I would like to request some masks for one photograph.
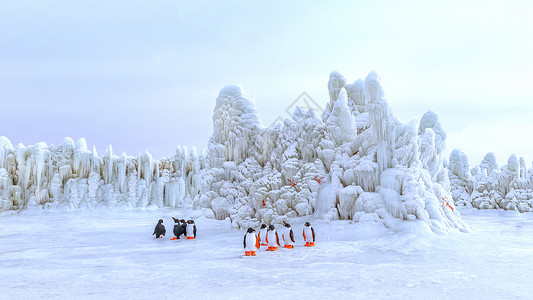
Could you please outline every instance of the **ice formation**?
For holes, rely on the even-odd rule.
[[[434,231],[465,228],[450,192],[449,170],[464,183],[464,199],[474,186],[468,180],[468,161],[463,161],[460,153],[455,153],[457,160],[447,166],[443,154],[446,136],[435,113],[428,111],[419,122],[401,123],[392,113],[376,73],[372,72],[364,79],[349,84],[339,72],[332,72],[328,84],[330,100],[322,116],[297,108],[292,117],[273,128],[265,128],[253,103],[239,86],[228,86],[221,90],[216,101],[213,117],[213,133],[206,153],[198,155],[194,149],[178,148],[176,155],[156,161],[147,152],[134,157],[123,154],[117,157],[110,146],[101,158],[95,150],[89,151],[83,138],[76,143],[68,137],[58,148],[41,143],[27,147],[19,144],[15,149],[6,138],[0,138],[0,186],[2,211],[41,205],[45,207],[142,207],[151,206],[190,207],[201,210],[205,217],[230,220],[235,227],[253,226],[259,223],[280,223],[288,218],[309,215],[330,219],[349,219],[358,222],[380,222],[392,229],[419,227]],[[509,163],[509,182],[514,182],[516,173],[520,178],[521,164]],[[495,170],[494,161],[487,160],[485,169]]]
[[[192,197],[197,193],[201,166],[205,164],[205,155],[197,155],[194,148],[189,152],[184,148],[178,148],[175,156],[155,161],[148,152],[137,157],[127,156],[124,152],[120,157],[113,154],[111,145],[102,157],[98,156],[95,149],[88,151],[85,139],[79,139],[76,143],[70,138],[65,138],[62,144],[56,147],[40,143],[27,147],[20,143],[15,149],[7,138],[0,136],[0,211],[14,210],[37,206],[49,208],[114,207],[145,207],[150,205],[178,207],[190,205]]]
[[[193,207],[212,212],[216,219],[228,218],[237,226],[243,227],[263,222],[280,223],[287,218],[314,214],[329,219],[351,219],[358,222],[379,221],[391,228],[397,228],[402,221],[435,231],[445,231],[451,228],[465,229],[459,213],[454,207],[443,153],[446,137],[436,114],[430,111],[424,115],[421,121],[403,124],[394,117],[386,100],[377,74],[371,72],[365,80],[347,84],[345,78],[337,72],[333,72],[328,83],[330,100],[321,118],[310,111],[296,110],[292,118],[273,128],[264,128],[252,101],[248,100],[240,86],[229,86],[221,90],[216,102],[213,119],[214,132],[209,142],[206,167],[201,179],[200,192],[193,200]]]
[[[451,189],[453,197],[456,201],[457,205],[480,208],[478,209],[496,209],[515,210],[521,212],[529,212],[533,211],[533,166],[528,170],[525,161],[521,156],[520,161],[513,153],[509,158],[507,164],[499,168],[494,153],[488,153],[484,158],[479,165],[470,169],[466,155],[457,149],[451,153],[448,167],[450,174]]]

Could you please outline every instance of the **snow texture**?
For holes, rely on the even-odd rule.
[[[453,152],[459,157],[447,167],[443,154],[446,136],[435,113],[429,110],[419,122],[401,123],[392,113],[377,74],[372,71],[365,79],[349,84],[341,74],[332,71],[328,85],[330,100],[321,118],[311,110],[297,109],[291,118],[272,128],[265,128],[253,102],[247,98],[242,88],[234,85],[223,88],[217,97],[213,115],[213,133],[206,153],[198,155],[194,149],[178,148],[175,156],[155,161],[148,152],[134,157],[124,154],[116,156],[110,146],[102,157],[87,149],[87,142],[82,138],[76,143],[68,137],[58,148],[41,143],[27,147],[19,144],[15,149],[5,137],[0,138],[0,181],[1,211],[22,209],[35,206],[76,208],[85,207],[178,207],[198,209],[204,216],[221,220],[229,219],[235,228],[257,227],[259,223],[280,223],[291,218],[311,215],[329,220],[345,219],[360,222],[379,222],[394,230],[412,229],[444,232],[454,229],[466,230],[452,197],[448,172],[458,176],[459,184],[464,183],[464,200],[472,192],[467,161],[461,160],[460,153]],[[504,183],[513,183],[515,196],[519,198],[518,191],[531,176],[521,177],[522,167],[515,158],[506,169],[507,181],[496,184],[498,188],[505,189]],[[494,170],[494,161],[487,161],[486,168]]]
[[[0,218],[0,294],[4,300],[36,299],[167,299],[175,296],[182,299],[285,299],[297,297],[304,299],[531,299],[533,288],[530,279],[533,275],[533,215],[507,211],[462,209],[461,213],[472,229],[468,234],[455,231],[445,235],[429,233],[395,233],[378,222],[329,221],[315,219],[311,216],[293,219],[291,223],[295,239],[294,249],[278,248],[277,252],[267,252],[265,246],[261,246],[256,257],[244,257],[243,238],[245,231],[232,229],[229,221],[208,219],[194,211],[177,208],[142,209],[79,209],[75,211],[28,209],[13,215],[6,212]],[[194,218],[199,233],[195,240],[171,240],[172,217]],[[302,234],[303,222],[310,220],[316,233],[316,247],[305,247]],[[158,219],[163,219],[167,230],[166,238],[156,239],[151,235]]]

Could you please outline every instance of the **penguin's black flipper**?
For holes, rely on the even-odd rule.
[[[315,232],[312,226],[311,228],[313,240],[314,243],[315,241]]]
[[[290,233],[290,238],[293,243],[295,242],[294,237],[293,231],[291,228]]]
[[[246,233],[243,240],[243,243],[245,250],[246,248]]]
[[[196,227],[194,224],[193,229],[194,238],[196,238]]]
[[[280,246],[279,242],[279,238],[277,232],[275,233],[276,237],[276,242],[278,246]]]

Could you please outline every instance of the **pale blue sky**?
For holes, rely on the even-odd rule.
[[[327,101],[327,81],[331,70],[339,70],[350,82],[363,77],[373,69],[381,76],[387,98],[394,112],[403,121],[421,117],[429,108],[437,113],[448,136],[448,153],[454,148],[460,148],[469,155],[471,164],[478,163],[487,152],[494,151],[500,163],[505,163],[511,153],[526,157],[529,167],[533,158],[533,35],[532,6],[529,1],[329,1],[322,3],[271,1],[120,1],[0,1],[0,134],[8,137],[14,143],[33,144],[40,141],[58,145],[66,135],[76,139],[83,137],[101,153],[112,143],[115,152],[134,155],[147,149],[157,158],[173,154],[178,145],[205,147],[212,132],[212,112],[218,91],[228,84],[241,84],[250,97],[253,93],[264,123],[268,125],[279,116],[286,116],[284,110],[301,92],[306,91],[323,106]]]

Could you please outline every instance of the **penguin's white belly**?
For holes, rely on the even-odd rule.
[[[255,234],[251,233],[247,233],[245,238],[246,240],[246,244],[245,251],[256,251],[256,238]]]
[[[304,230],[305,242],[313,242],[313,235],[312,231],[310,227],[305,227]]]
[[[260,243],[262,244],[266,244],[267,243],[266,240],[267,234],[267,230],[266,228],[261,230],[260,231],[259,235],[260,239]]]
[[[271,247],[277,247],[276,232],[274,231],[269,231],[267,234],[268,246]]]

